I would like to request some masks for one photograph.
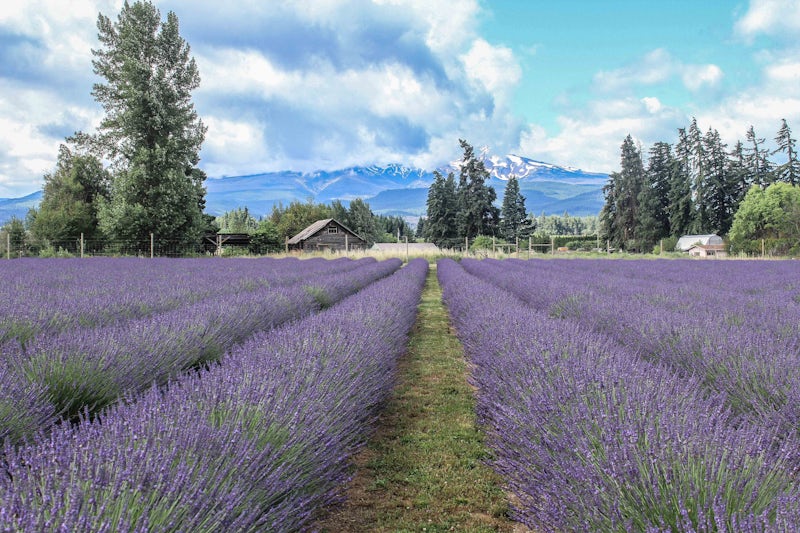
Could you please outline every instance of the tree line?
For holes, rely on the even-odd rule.
[[[255,253],[267,253],[284,250],[284,242],[318,220],[333,218],[366,240],[369,245],[378,242],[395,242],[400,239],[414,240],[414,232],[410,225],[400,216],[377,215],[372,212],[368,203],[361,199],[353,199],[347,207],[340,200],[335,200],[330,205],[308,201],[304,202],[294,201],[285,206],[281,202],[273,207],[271,213],[258,219],[245,207],[231,210],[216,218],[213,223],[214,230],[223,233],[248,233],[251,237],[250,252]]]
[[[757,136],[752,125],[747,130],[744,141],[739,140],[730,149],[722,141],[718,131],[712,128],[703,134],[694,118],[688,128],[680,128],[674,145],[664,141],[657,142],[648,150],[646,163],[641,148],[628,134],[621,146],[620,171],[612,173],[603,189],[605,202],[599,216],[601,237],[613,247],[627,251],[648,252],[662,239],[675,238],[688,234],[715,234],[728,237],[734,251],[752,252],[752,240],[764,238],[786,239],[791,223],[765,219],[768,214],[766,209],[742,209],[752,202],[763,202],[765,195],[775,202],[773,190],[787,191],[796,190],[800,182],[800,163],[790,127],[784,118],[774,139],[776,148],[768,150],[765,138]],[[793,193],[781,195],[782,206],[778,211],[793,210]]]
[[[463,151],[457,183],[453,171],[446,178],[438,171],[434,171],[434,181],[428,191],[426,216],[419,222],[417,234],[442,248],[456,248],[480,236],[498,236],[510,242],[518,238],[527,238],[535,228],[534,221],[528,217],[525,207],[525,198],[521,195],[517,178],[511,175],[506,187],[501,210],[493,204],[497,198],[495,190],[486,183],[490,176],[483,162],[476,157],[473,147],[461,138],[459,142]]]

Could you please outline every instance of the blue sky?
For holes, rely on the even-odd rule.
[[[793,129],[800,129],[800,6],[796,0],[633,1],[383,0],[232,0],[225,1],[167,0],[155,2],[163,14],[174,10],[200,69],[202,84],[194,94],[195,107],[208,128],[200,165],[212,178],[268,171],[334,169],[355,165],[397,163],[431,169],[459,158],[459,137],[498,156],[513,153],[561,165],[606,172],[617,170],[621,140],[630,133],[646,149],[658,140],[674,141],[677,130],[696,117],[703,131],[713,126],[731,146],[752,124],[757,134],[771,141],[784,117]],[[0,6],[0,197],[22,196],[41,188],[43,175],[53,170],[60,141],[77,130],[92,132],[101,118],[101,109],[92,99],[91,49],[98,46],[95,26],[98,12],[117,18],[120,0],[17,0]]]

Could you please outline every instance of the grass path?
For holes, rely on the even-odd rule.
[[[358,468],[356,476],[348,488],[347,502],[315,527],[322,532],[433,532],[456,531],[483,532],[518,532],[526,529],[505,518],[508,505],[496,474],[482,463],[487,453],[475,424],[473,392],[466,380],[467,369],[461,344],[450,330],[447,312],[441,300],[441,289],[436,278],[436,271],[433,267],[428,276],[407,354],[401,359],[397,386],[381,420],[377,433],[356,460]]]

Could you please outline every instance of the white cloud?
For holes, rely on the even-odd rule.
[[[522,71],[510,48],[499,46],[494,46],[482,39],[476,39],[467,53],[461,56],[465,71],[472,82],[478,83],[495,96],[505,98],[517,85],[521,79]]]
[[[751,0],[746,13],[735,23],[735,30],[744,37],[750,39],[760,34],[775,35],[784,35],[792,39],[796,39],[796,32],[800,31],[800,3],[795,0]]]
[[[601,71],[596,74],[594,79],[596,88],[610,93],[622,91],[641,86],[652,86],[667,83],[673,78],[679,78],[685,87],[691,91],[697,91],[705,87],[716,87],[722,79],[724,74],[719,66],[712,64],[697,65],[684,63],[673,57],[666,49],[660,48],[647,53],[639,59],[621,68],[608,71]]]

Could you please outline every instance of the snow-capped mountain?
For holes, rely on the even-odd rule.
[[[242,176],[211,178],[207,180],[206,212],[217,216],[236,208],[245,206],[256,216],[269,214],[275,204],[310,200],[319,203],[328,203],[337,199],[346,204],[356,198],[365,199],[375,213],[404,216],[413,219],[425,214],[428,188],[433,181],[433,172],[394,164],[385,166],[352,167],[340,170],[304,173],[289,171],[273,172]],[[490,174],[489,184],[496,189],[499,207],[508,179],[513,175],[519,179],[521,192],[526,199],[526,209],[533,214],[562,214],[567,211],[572,216],[597,215],[603,203],[602,186],[607,182],[608,174],[586,172],[576,168],[563,167],[515,155],[502,157],[494,156],[484,158],[484,163]],[[23,219],[28,208],[38,205],[41,195],[40,191],[22,198],[12,199],[0,199],[0,225],[15,215]],[[459,161],[438,170],[444,175],[452,171],[458,177]]]

